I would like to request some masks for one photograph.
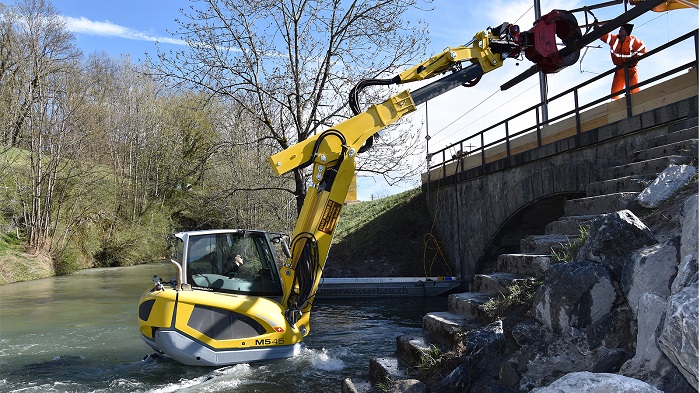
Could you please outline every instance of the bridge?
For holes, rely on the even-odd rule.
[[[613,68],[548,100],[573,99],[572,109],[544,124],[539,119],[540,103],[450,146],[429,154],[436,161],[422,177],[422,190],[431,214],[436,222],[435,228],[454,273],[468,282],[474,274],[493,272],[498,255],[519,252],[521,239],[531,235],[543,234],[546,225],[564,215],[568,201],[586,197],[593,187],[610,180],[610,169],[631,163],[645,143],[653,137],[691,128],[697,135],[698,101],[698,31],[696,30],[647,53],[639,60],[642,68],[646,59],[659,53],[671,57],[675,46],[690,41],[696,49],[694,59],[638,83],[642,90],[632,95],[627,87],[623,98],[610,102],[612,94],[581,104],[577,94],[581,88],[601,78],[612,79]],[[536,118],[534,124],[511,134],[515,119],[532,112]],[[612,206],[622,209],[629,201],[629,195],[613,196]],[[635,177],[629,177],[616,182],[640,182]]]

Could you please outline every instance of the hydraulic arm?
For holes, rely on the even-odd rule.
[[[349,102],[355,116],[319,134],[298,143],[272,156],[269,160],[275,173],[280,175],[293,169],[313,165],[311,173],[312,184],[308,187],[306,197],[291,239],[291,256],[281,269],[284,293],[282,303],[286,310],[287,321],[292,325],[308,326],[309,313],[330,247],[333,234],[351,182],[355,172],[355,157],[371,145],[374,134],[415,110],[417,106],[458,86],[472,86],[479,82],[482,75],[502,66],[505,59],[524,56],[540,65],[547,72],[554,72],[576,62],[578,55],[561,56],[556,47],[556,37],[567,43],[582,35],[572,14],[562,11],[553,11],[537,21],[531,30],[522,33],[517,25],[507,23],[477,33],[469,43],[455,48],[448,48],[443,52],[389,79],[371,79],[362,81],[352,90]],[[407,90],[391,97],[382,103],[361,111],[358,102],[358,94],[366,86],[400,84],[432,78],[447,73],[451,73],[411,93]]]

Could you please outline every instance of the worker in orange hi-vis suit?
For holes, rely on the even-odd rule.
[[[624,24],[619,30],[618,34],[606,34],[599,38],[610,46],[611,57],[614,65],[618,66],[627,63],[629,72],[629,81],[631,87],[638,83],[638,77],[636,64],[638,57],[646,53],[646,47],[642,41],[630,35],[632,31],[633,24]],[[624,89],[625,85],[624,68],[620,68],[615,72],[611,89],[611,94]],[[636,93],[640,88],[633,88],[630,93]],[[620,96],[614,96],[613,99],[618,99]]]

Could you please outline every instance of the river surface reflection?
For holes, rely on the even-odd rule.
[[[153,351],[139,338],[136,313],[137,303],[142,292],[150,287],[153,273],[167,280],[174,274],[169,263],[124,268],[92,269],[66,276],[0,286],[0,392],[103,392],[120,391],[143,392],[331,392],[340,390],[340,381],[348,376],[356,381],[367,380],[369,357],[390,356],[396,349],[396,337],[405,334],[419,334],[422,318],[429,311],[446,310],[446,297],[372,300],[317,300],[312,310],[311,330],[301,355],[295,358],[256,364],[244,364],[221,368],[187,367],[166,359],[145,358]]]

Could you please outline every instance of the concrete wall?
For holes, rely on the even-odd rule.
[[[585,192],[586,184],[607,179],[606,170],[611,167],[630,163],[633,152],[642,149],[645,140],[654,136],[669,132],[668,123],[688,117],[698,117],[698,97],[696,96],[643,113],[531,150],[487,164],[485,168],[473,168],[462,174],[457,174],[428,183],[423,183],[423,191],[436,222],[436,231],[443,244],[443,249],[457,273],[466,281],[470,281],[488,244],[510,217],[527,205],[555,194]]]

